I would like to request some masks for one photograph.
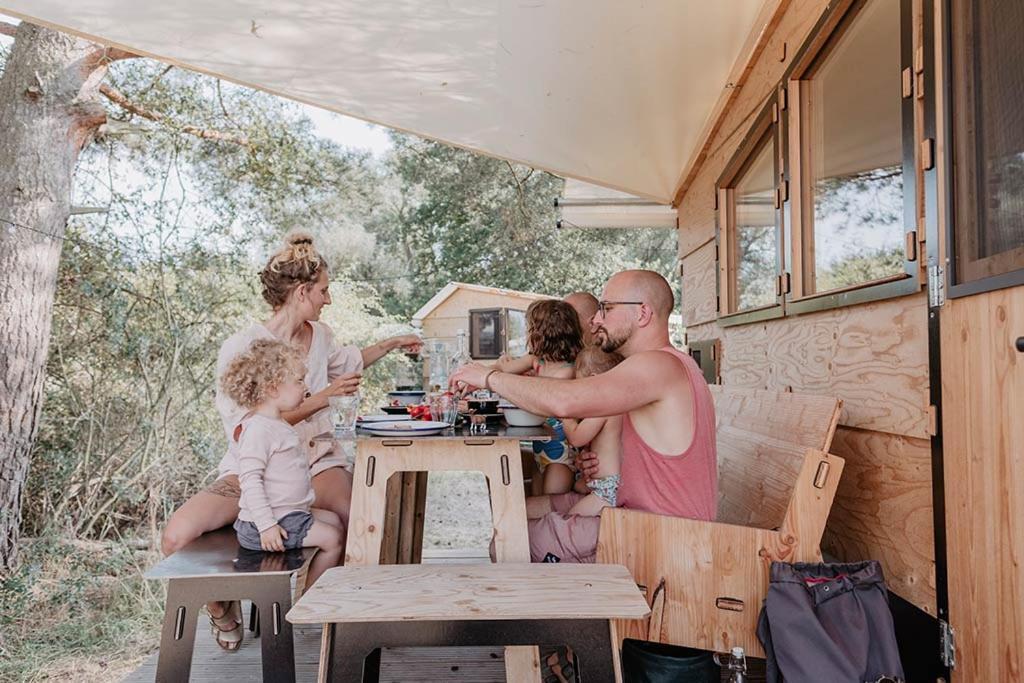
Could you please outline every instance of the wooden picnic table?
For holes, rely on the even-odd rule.
[[[286,615],[292,624],[325,624],[319,681],[363,681],[367,658],[375,648],[401,647],[506,645],[532,646],[538,643],[569,645],[578,657],[582,681],[615,681],[610,619],[643,619],[651,611],[626,567],[615,565],[598,565],[505,563],[499,564],[366,567],[348,566],[329,569]],[[511,680],[539,680],[539,665]]]
[[[345,565],[416,564],[421,559],[427,480],[430,471],[480,471],[488,478],[497,561],[530,562],[527,532],[520,441],[549,441],[555,435],[548,425],[533,427],[507,427],[504,423],[473,432],[466,425],[431,436],[387,437],[374,436],[360,429],[356,431],[353,489],[345,561]],[[337,440],[341,448],[352,447],[351,441]],[[333,439],[331,434],[323,434],[315,440]]]

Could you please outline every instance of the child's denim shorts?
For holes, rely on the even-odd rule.
[[[284,548],[288,550],[302,547],[305,537],[315,520],[309,512],[295,511],[287,514],[276,523],[287,532],[287,537],[283,540]],[[250,550],[262,550],[260,538],[260,532],[254,523],[237,519],[234,524],[239,544],[244,548]]]

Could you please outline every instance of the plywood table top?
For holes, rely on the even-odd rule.
[[[609,565],[504,563],[487,565],[407,565],[339,567],[328,570],[288,613],[287,618],[292,623],[482,620],[616,619],[637,619],[649,615],[648,606],[630,573],[622,565]]]

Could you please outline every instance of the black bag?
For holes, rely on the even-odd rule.
[[[882,569],[876,560],[847,564],[771,563],[768,593],[759,619],[758,636],[767,654],[767,682],[808,683],[873,683],[890,680],[904,681]]]
[[[622,670],[624,683],[717,683],[720,679],[720,669],[715,663],[711,652],[641,640],[624,639],[622,646]]]

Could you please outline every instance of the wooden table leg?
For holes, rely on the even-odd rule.
[[[401,476],[401,484],[400,501],[401,507],[399,524],[397,564],[414,564],[414,535],[416,504],[416,492],[417,472],[403,472]]]
[[[189,680],[198,615],[202,605],[201,599],[190,589],[190,581],[171,579],[168,583],[167,596],[155,679],[160,683],[182,682],[187,683]]]
[[[530,562],[530,557],[522,468],[518,440],[501,439],[496,441],[490,452],[488,476],[490,487],[492,521],[495,531],[494,542],[496,562]]]
[[[267,683],[295,683],[294,647],[292,625],[284,618],[291,606],[291,590],[289,575],[279,575],[274,577],[261,577],[259,581],[253,582],[252,599],[258,608],[260,616],[260,629],[262,680]]]
[[[379,560],[379,564],[402,564],[400,556],[402,494],[404,474],[400,472],[395,472],[388,477],[385,491],[384,520],[382,535],[382,545]],[[378,466],[381,461],[378,457]]]
[[[358,443],[354,475],[350,519],[346,545],[345,564],[359,566],[377,565],[380,561],[387,499],[387,484],[392,471],[374,441],[362,441]]]
[[[506,646],[504,650],[506,681],[516,683],[541,683],[541,667],[539,655],[539,648],[535,646]]]
[[[427,489],[429,472],[421,471],[415,473],[415,491],[414,508],[413,539],[412,544],[413,550],[412,563],[417,564],[422,563],[422,557]]]

